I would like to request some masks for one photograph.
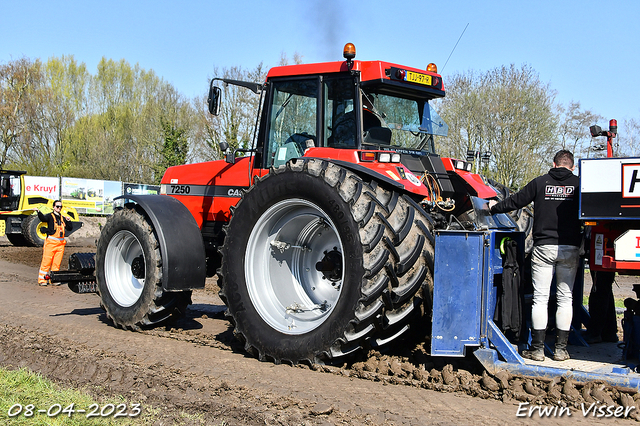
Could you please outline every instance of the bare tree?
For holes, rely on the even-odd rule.
[[[558,144],[557,149],[566,149],[572,152],[576,158],[587,157],[593,156],[593,141],[589,129],[591,125],[595,124],[604,119],[603,117],[589,110],[582,110],[579,102],[571,102],[566,108],[559,106],[560,110],[558,132]]]
[[[188,157],[190,161],[211,160],[221,158],[221,153],[218,145],[220,141],[227,142],[232,149],[239,148],[247,148],[251,145],[257,130],[257,115],[260,97],[246,88],[228,84],[221,83],[222,91],[221,110],[218,116],[211,116],[207,111],[206,95],[194,100],[193,105],[196,110],[197,123],[195,126],[194,143]],[[248,71],[238,67],[215,69],[215,77],[262,83],[266,77],[266,73],[263,69],[263,65],[259,64],[255,69]]]
[[[41,65],[40,61],[32,61],[26,58],[22,58],[0,65],[0,162],[0,169],[10,162],[14,164],[19,162],[15,155],[23,153],[18,146],[23,138],[28,137],[29,118],[37,110],[37,103],[34,96],[42,81]]]
[[[512,188],[519,188],[548,167],[551,152],[555,143],[555,131],[557,124],[554,105],[555,93],[548,85],[541,82],[536,72],[528,64],[518,68],[513,65],[499,67],[479,75],[472,71],[454,76],[447,84],[448,96],[441,102],[440,111],[442,116],[449,125],[449,138],[438,140],[437,149],[444,154],[464,159],[467,150],[491,153],[490,162],[484,166],[482,173],[499,181]]]
[[[614,151],[614,155],[621,156],[640,156],[640,121],[637,119],[626,119],[618,126],[617,147]]]
[[[84,64],[79,63],[71,56],[64,56],[60,58],[51,58],[43,65],[41,83],[37,89],[31,94],[32,100],[37,106],[28,117],[28,132],[29,138],[25,137],[22,146],[22,162],[29,164],[32,172],[47,175],[64,174],[70,166],[67,150],[70,139],[71,130],[78,118],[87,113],[87,89],[90,76]]]

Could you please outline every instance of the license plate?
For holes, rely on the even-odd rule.
[[[406,77],[406,81],[426,85],[432,85],[432,76],[419,73],[411,72],[412,71],[407,71]]]

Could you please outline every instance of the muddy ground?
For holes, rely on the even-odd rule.
[[[224,306],[218,297],[215,279],[208,279],[206,289],[195,292],[187,316],[173,327],[141,332],[130,332],[114,328],[100,307],[97,295],[75,295],[65,286],[38,287],[35,282],[42,249],[13,247],[3,236],[0,240],[0,364],[9,368],[28,367],[63,385],[86,388],[97,397],[122,395],[131,403],[141,403],[144,410],[154,408],[161,416],[158,424],[255,425],[355,425],[494,424],[499,423],[520,424],[596,424],[628,423],[640,417],[633,409],[627,419],[600,418],[581,415],[580,406],[598,400],[613,406],[640,406],[640,394],[596,384],[582,386],[560,379],[550,382],[499,375],[493,378],[483,372],[473,357],[462,359],[429,358],[422,344],[393,349],[385,353],[369,352],[350,363],[339,366],[292,366],[263,363],[245,354],[224,317]],[[72,252],[94,252],[100,221],[93,219],[69,239],[63,266]],[[517,417],[520,402],[565,409],[563,417]],[[623,279],[615,290],[617,298],[634,297],[630,283]],[[1,407],[0,421],[5,422],[7,407]],[[588,276],[585,290],[588,295]]]

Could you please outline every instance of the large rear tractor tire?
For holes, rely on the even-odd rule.
[[[283,165],[255,183],[244,196],[233,211],[221,251],[222,265],[219,276],[221,284],[220,296],[226,304],[237,335],[245,344],[245,349],[262,360],[291,363],[324,363],[362,348],[380,347],[402,335],[420,312],[426,292],[433,291],[433,226],[431,220],[415,202],[408,197],[363,180],[355,174],[328,161],[297,159]]]
[[[27,245],[34,247],[42,247],[47,236],[41,229],[47,226],[46,222],[41,222],[37,214],[35,214],[25,218],[22,224],[22,232]]]
[[[162,259],[159,245],[152,226],[145,216],[134,208],[125,208],[115,212],[102,229],[97,245],[97,251],[95,259],[97,288],[102,304],[108,316],[117,327],[134,330],[151,327],[183,316],[187,307],[191,302],[191,291],[167,292],[162,289]]]

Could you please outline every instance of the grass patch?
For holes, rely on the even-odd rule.
[[[625,308],[624,303],[624,299],[615,299],[614,302],[614,306],[617,308]],[[588,307],[588,304],[589,296],[583,296],[583,305],[587,307]]]
[[[38,426],[114,425],[121,426],[132,426],[166,424],[172,424],[177,426],[209,424],[213,421],[216,425],[227,426],[225,421],[209,419],[203,413],[189,413],[182,411],[176,414],[169,420],[161,415],[161,411],[147,404],[139,404],[140,413],[136,416],[129,416],[136,412],[135,401],[127,401],[123,396],[96,401],[88,392],[61,387],[39,374],[26,369],[8,370],[0,367],[0,424]],[[92,412],[96,414],[92,417],[88,415]]]
[[[129,416],[137,411],[132,403],[128,403],[124,398],[114,398],[100,402],[96,401],[87,393],[76,390],[62,388],[39,374],[31,372],[27,369],[11,370],[0,368],[0,423],[15,425],[41,425],[45,426],[70,425],[145,425],[154,423],[157,416],[152,408],[140,405],[140,413],[134,417]],[[96,416],[90,417],[92,410]],[[122,416],[114,417],[120,412]],[[77,412],[83,409],[87,412]]]

